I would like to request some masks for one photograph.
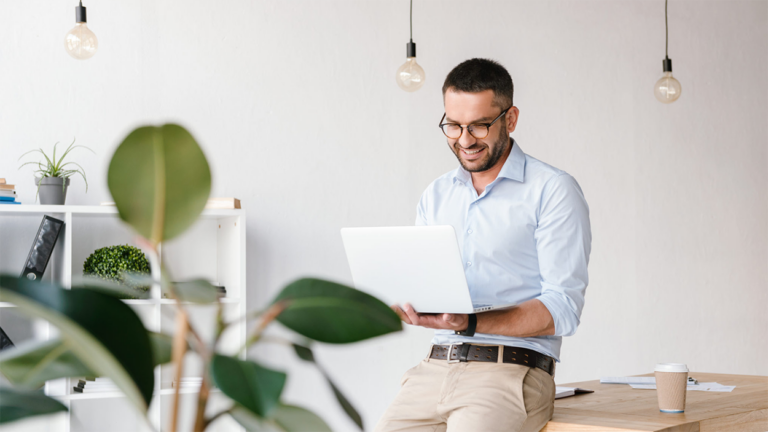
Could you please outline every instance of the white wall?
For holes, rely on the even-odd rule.
[[[578,333],[564,342],[557,383],[650,372],[657,361],[686,362],[693,371],[768,375],[768,289],[768,4],[764,1],[670,1],[670,55],[684,94],[673,105],[661,105],[651,95],[664,55],[664,1],[561,1],[555,2],[415,1],[414,36],[428,82],[414,95],[398,90],[393,72],[404,60],[408,31],[408,1],[211,1],[193,0],[87,1],[89,24],[99,38],[100,50],[90,61],[73,61],[63,50],[63,34],[72,27],[75,2],[30,0],[7,5],[15,18],[5,21],[0,53],[0,175],[17,184],[24,203],[35,201],[32,174],[17,170],[17,157],[30,149],[72,139],[97,151],[73,153],[89,174],[90,190],[76,178],[67,202],[92,205],[109,198],[105,180],[110,155],[124,136],[137,125],[175,121],[190,129],[206,151],[214,173],[214,196],[239,196],[248,212],[249,308],[261,307],[286,283],[304,274],[351,281],[339,233],[341,226],[411,225],[418,197],[431,180],[456,166],[436,125],[443,112],[440,90],[445,75],[459,62],[477,56],[498,59],[512,74],[521,115],[515,138],[527,153],[569,172],[580,182],[590,206],[594,240],[587,301]],[[318,357],[372,427],[397,391],[400,375],[424,355],[431,332],[409,328],[403,333],[351,346],[318,348]],[[287,353],[272,363],[291,370],[286,399],[319,412],[337,430],[354,430],[315,371]]]

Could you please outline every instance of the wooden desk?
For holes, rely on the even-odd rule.
[[[723,385],[736,385],[732,392],[687,391],[685,412],[681,414],[659,413],[656,390],[633,389],[627,384],[600,384],[599,380],[565,384],[560,385],[595,390],[595,393],[579,395],[556,400],[553,418],[541,432],[614,432],[647,431],[682,432],[768,432],[768,377],[690,372],[689,376],[696,378],[700,382],[717,382]],[[652,373],[638,376],[654,376]]]

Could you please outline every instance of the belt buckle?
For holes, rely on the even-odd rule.
[[[451,354],[454,346],[459,346],[463,345],[463,341],[458,343],[453,343],[449,344],[449,348],[447,358],[447,362],[448,364],[455,363],[459,363],[460,361],[460,354],[458,350],[457,351],[457,359],[453,360],[451,358]]]

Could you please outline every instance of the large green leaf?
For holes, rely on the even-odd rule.
[[[358,426],[363,431],[363,421],[360,415],[351,403],[333,382],[325,371],[316,361],[313,353],[310,348],[296,344],[292,344],[297,356],[303,360],[314,363],[329,384],[337,400],[345,412]]]
[[[152,332],[148,332],[149,337],[152,348],[153,360],[153,365],[156,366],[172,362],[172,344],[173,338],[170,336],[165,334]]]
[[[31,341],[13,348],[3,350],[0,354],[0,372],[13,384],[18,387],[31,388],[38,388],[49,380],[68,377],[97,376],[98,374],[89,368],[79,359],[74,350],[59,338],[42,341]],[[164,334],[148,332],[152,348],[154,366],[169,363],[171,359],[171,353],[172,337]]]
[[[56,338],[49,340],[28,342],[11,349],[7,349],[0,352],[0,371],[13,385],[28,388],[39,388],[45,381],[64,377],[92,376],[96,374],[82,362],[68,345],[62,339]]]
[[[133,227],[138,233],[155,244],[176,237],[192,225],[205,207],[211,188],[211,176],[208,163],[200,147],[190,133],[180,125],[167,124],[158,127],[148,126],[137,128],[126,137],[114,153],[108,170],[108,186],[122,219]]]
[[[127,285],[120,284],[112,280],[107,280],[96,276],[86,275],[76,281],[72,288],[77,289],[84,288],[102,292],[109,295],[122,299],[144,299],[149,298],[149,291],[143,291],[131,288]],[[126,279],[133,286],[142,286],[138,284],[133,284],[134,273],[126,273]],[[151,285],[151,280],[145,285]],[[142,281],[150,278],[148,276]]]
[[[42,391],[26,391],[14,389],[6,387],[0,387],[0,424],[2,424],[29,417],[59,412],[67,410],[66,406],[54,399],[44,395]]]
[[[215,287],[207,281],[203,279],[196,279],[191,281],[177,282],[173,283],[174,287],[174,291],[179,300],[202,304],[215,302],[217,298],[217,292]]]
[[[327,281],[317,279],[305,278],[296,281],[285,287],[274,301],[286,301],[286,309],[276,318],[280,323],[308,338],[327,343],[351,343],[401,330],[402,326],[401,321],[395,312],[388,306],[374,297],[350,287]]]
[[[152,397],[154,382],[152,349],[148,335],[140,319],[130,307],[118,299],[103,293],[86,289],[67,290],[56,286],[0,274],[0,301],[13,303],[24,313],[47,320],[60,330],[60,338],[84,364],[98,375],[111,378],[127,397],[141,412],[145,412]]]
[[[269,419],[260,418],[241,406],[235,406],[229,414],[249,432],[331,432],[330,427],[317,415],[305,409],[294,406],[280,404],[275,410],[273,416]]]
[[[262,417],[268,417],[277,405],[286,380],[286,374],[263,367],[254,362],[241,360],[231,357],[219,355],[214,355],[211,365],[211,371],[214,383],[226,395],[247,409]]]

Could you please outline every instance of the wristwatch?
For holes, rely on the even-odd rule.
[[[455,331],[455,334],[458,335],[472,337],[475,335],[475,331],[477,326],[477,318],[476,314],[468,314],[468,326],[466,330],[460,331]]]

